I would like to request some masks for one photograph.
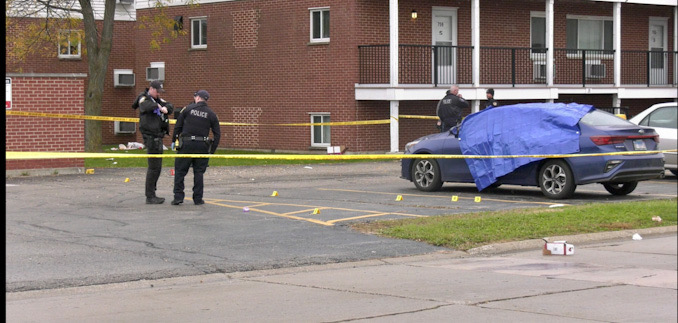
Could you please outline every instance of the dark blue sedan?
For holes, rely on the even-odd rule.
[[[446,132],[429,135],[408,143],[405,148],[405,154],[423,154],[497,156],[502,158],[426,158],[402,159],[402,178],[412,181],[420,191],[435,191],[440,189],[444,182],[475,183],[479,191],[494,188],[504,184],[540,187],[545,196],[552,199],[565,199],[572,196],[578,184],[602,183],[608,192],[615,195],[625,195],[631,193],[640,181],[658,178],[664,175],[664,154],[655,151],[660,137],[654,130],[638,126],[611,114],[586,105],[555,103],[534,103],[499,107],[480,111],[465,118],[462,124]],[[505,156],[525,156],[515,158]],[[558,155],[570,155],[553,158]],[[618,153],[608,155],[602,153]]]

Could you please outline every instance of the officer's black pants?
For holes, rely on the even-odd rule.
[[[208,158],[176,158],[175,161],[174,196],[174,201],[183,201],[185,196],[184,191],[184,178],[187,174],[190,167],[193,167],[194,180],[193,193],[193,201],[202,201],[203,197],[203,191],[204,187],[203,176],[208,166],[209,160]],[[206,142],[202,141],[195,141],[188,139],[184,139],[183,146],[179,152],[181,154],[208,154],[208,146]]]
[[[151,198],[156,197],[156,189],[158,180],[161,173],[162,165],[162,158],[148,158],[148,166],[145,185],[145,194],[147,198]],[[162,138],[160,137],[145,135],[143,135],[144,143],[147,149],[148,154],[163,154],[163,147]]]

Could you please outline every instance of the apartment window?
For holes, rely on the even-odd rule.
[[[567,48],[572,49],[598,50],[613,51],[613,23],[611,18],[603,17],[568,17],[566,26]],[[610,55],[613,53],[605,53]]]
[[[311,42],[330,42],[330,14],[329,7],[325,8],[314,8],[310,9],[310,24]]]
[[[191,18],[191,48],[207,48],[207,17],[200,17],[198,18]]]
[[[325,147],[330,146],[331,139],[330,134],[330,125],[320,125],[330,122],[330,114],[311,114],[311,123],[316,124],[311,126],[311,138],[312,142],[311,146],[316,147]]]
[[[81,31],[67,30],[59,32],[59,39],[58,54],[59,58],[81,58]]]
[[[546,53],[546,23],[545,14],[541,13],[533,12],[531,15],[530,27],[531,33],[531,42],[530,47],[532,48],[531,53]]]

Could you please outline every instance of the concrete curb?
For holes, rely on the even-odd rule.
[[[642,236],[664,235],[678,232],[678,226],[665,226],[660,227],[641,229],[604,232],[564,236],[560,236],[544,237],[549,241],[555,241],[564,240],[573,245],[599,242],[622,239],[630,239],[636,232]],[[470,255],[493,255],[511,252],[530,250],[542,249],[545,242],[541,239],[531,239],[527,240],[487,245],[471,249],[466,252]]]

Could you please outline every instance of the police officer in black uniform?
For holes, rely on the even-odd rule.
[[[138,96],[132,106],[135,109],[139,108],[140,118],[140,129],[148,154],[163,154],[163,144],[162,140],[165,135],[169,133],[169,120],[167,116],[173,112],[174,108],[172,104],[160,98],[160,93],[165,91],[159,81],[152,81],[147,89]],[[156,190],[157,184],[162,168],[162,158],[148,158],[148,166],[145,186],[146,204],[162,204],[165,199],[156,196]]]
[[[218,117],[210,108],[206,102],[209,98],[209,93],[204,90],[199,90],[194,95],[194,103],[189,105],[183,109],[177,119],[173,134],[174,140],[179,140],[178,151],[182,154],[214,154],[218,146],[221,136]],[[203,176],[208,166],[209,158],[175,158],[174,199],[171,203],[173,205],[179,205],[183,203],[184,195],[184,178],[192,165],[194,175],[193,198],[194,204],[199,205],[204,204],[203,195]],[[210,129],[212,129],[213,139],[208,138]]]
[[[462,97],[459,93],[459,87],[453,84],[446,93],[445,97],[439,101],[437,108],[437,115],[439,118],[439,124],[442,133],[448,131],[462,121],[462,110],[469,108],[469,103],[465,100]]]
[[[494,94],[494,89],[491,88],[486,91],[487,101],[487,103],[485,108],[492,108],[497,107],[499,106],[497,101],[493,98]]]

